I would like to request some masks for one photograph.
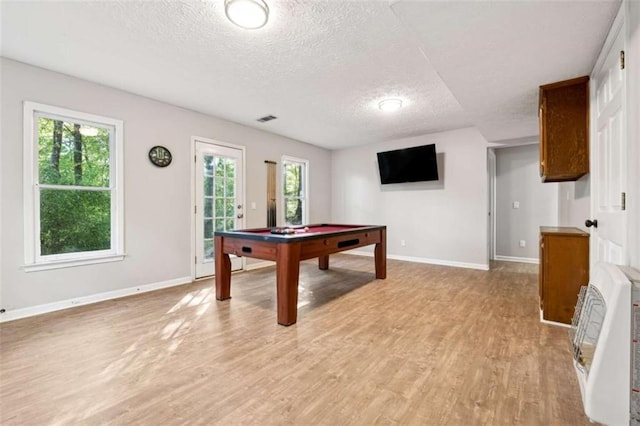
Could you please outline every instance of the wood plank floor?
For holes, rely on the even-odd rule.
[[[387,280],[374,280],[373,258],[344,255],[332,256],[330,271],[319,271],[314,260],[302,264],[298,323],[290,328],[276,325],[274,267],[233,275],[231,301],[217,302],[210,280],[7,323],[0,325],[0,423],[4,425],[59,424],[285,424],[370,425],[375,424],[442,425],[505,424],[538,425],[589,425],[583,413],[578,386],[570,360],[566,329],[540,323],[537,305],[537,275],[535,265],[496,263],[489,272],[394,261],[389,261]]]

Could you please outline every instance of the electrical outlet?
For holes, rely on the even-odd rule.
[[[400,242],[402,247],[406,246],[406,242],[405,240],[401,240],[401,242]]]
[[[256,207],[256,202],[251,202],[251,204],[250,205],[252,210],[256,210],[257,206]]]
[[[524,248],[526,245],[526,241],[524,240],[519,240],[519,247]]]
[[[514,201],[512,205],[513,207],[513,209],[519,209],[520,205],[519,201]]]

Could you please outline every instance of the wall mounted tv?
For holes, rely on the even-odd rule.
[[[439,179],[435,144],[426,145],[377,153],[381,184],[387,184],[426,181],[435,181]]]

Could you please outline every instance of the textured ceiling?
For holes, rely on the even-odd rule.
[[[539,85],[590,74],[620,2],[594,1],[516,1],[434,2],[428,4],[402,1],[391,6],[398,17],[416,37],[422,49],[470,118],[489,141],[521,138],[538,134],[537,107]]]
[[[346,147],[474,125],[491,141],[526,137],[537,133],[536,115],[537,85],[589,73],[618,6],[618,1],[518,2],[318,1],[269,1],[271,18],[263,29],[248,31],[234,26],[224,17],[224,1],[104,1],[36,2],[3,0],[0,4],[2,25],[2,56],[121,89],[331,149]],[[378,111],[377,101],[389,96],[403,98],[405,107],[394,115]],[[279,119],[261,125],[255,119],[272,113]]]

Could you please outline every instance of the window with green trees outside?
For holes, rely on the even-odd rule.
[[[285,225],[300,225],[308,223],[307,204],[308,182],[308,161],[304,160],[287,157],[283,157],[283,190]]]
[[[121,254],[122,250],[120,230],[122,226],[120,187],[116,152],[120,144],[116,139],[122,134],[122,122],[33,103],[30,118],[34,134],[24,142],[30,144],[29,150],[32,154],[31,180],[33,184],[27,195],[31,200],[29,216],[33,218],[33,246],[26,264],[34,264],[59,260],[77,259],[107,255]]]

